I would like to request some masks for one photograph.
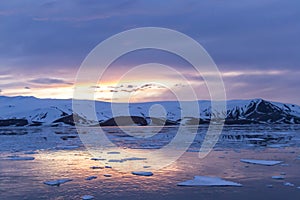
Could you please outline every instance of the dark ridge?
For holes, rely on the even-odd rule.
[[[100,121],[100,126],[128,126],[132,125],[147,126],[148,124],[145,118],[137,116],[121,116],[117,117],[111,118],[105,121],[101,122]]]
[[[28,125],[28,120],[24,119],[7,119],[3,120],[0,120],[0,127],[5,126],[24,126]]]

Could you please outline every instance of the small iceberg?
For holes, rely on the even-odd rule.
[[[83,200],[89,200],[94,199],[94,196],[89,195],[85,195],[81,197],[82,199]]]
[[[107,177],[112,177],[112,175],[110,174],[105,174],[102,176]]]
[[[125,161],[135,161],[148,160],[145,158],[131,157],[129,158],[125,158],[121,160]]]
[[[24,154],[30,155],[37,154],[39,153],[35,151],[26,151],[28,152],[24,152]]]
[[[263,165],[267,166],[271,166],[283,163],[283,161],[279,161],[267,160],[259,160],[245,159],[241,159],[240,162],[248,163],[253,164]]]
[[[284,186],[288,186],[292,187],[296,186],[294,184],[289,182],[287,182],[283,183]]]
[[[60,186],[62,184],[72,181],[72,179],[59,179],[57,180],[47,181],[43,183],[50,186]]]
[[[152,172],[138,171],[134,172],[132,172],[133,175],[144,176],[151,176],[154,174]]]
[[[90,176],[85,179],[86,180],[92,180],[97,178],[97,176]]]
[[[178,183],[177,186],[232,186],[241,187],[242,185],[242,184],[229,181],[221,179],[222,178],[217,177],[199,176],[195,176],[193,180],[188,180],[184,182]]]
[[[107,154],[120,154],[120,152],[117,152],[113,151],[111,152],[107,152]]]
[[[91,166],[90,169],[103,169],[103,167],[99,166]]]
[[[272,179],[281,180],[282,180],[286,177],[281,175],[279,176],[272,176]]]
[[[16,161],[28,161],[36,159],[33,157],[28,157],[14,156],[8,156],[7,160]]]
[[[72,145],[68,146],[58,146],[57,145],[56,150],[71,150],[80,148],[80,146]]]
[[[117,162],[122,163],[125,162],[121,159],[122,160],[114,159],[110,159],[112,160],[108,160],[108,162]]]
[[[105,161],[107,159],[101,158],[91,158],[91,160],[98,161]]]

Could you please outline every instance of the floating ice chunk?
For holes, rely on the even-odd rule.
[[[38,154],[38,152],[34,151],[27,151],[29,152],[24,152],[24,154],[33,155],[34,154]]]
[[[112,175],[110,174],[105,174],[102,176],[107,177],[112,177]]]
[[[300,189],[300,185],[299,187],[296,188],[299,189]]]
[[[241,159],[240,161],[245,163],[256,164],[260,165],[271,166],[279,164],[283,162],[284,161],[280,161],[266,160],[259,160],[245,159]]]
[[[92,180],[97,178],[97,176],[90,176],[85,179],[86,180]]]
[[[71,150],[80,148],[80,147],[75,145],[72,145],[68,146],[57,146],[56,149],[59,150]]]
[[[265,186],[269,187],[267,188],[273,188],[273,186],[274,185],[270,184]]]
[[[60,185],[65,183],[68,182],[72,181],[72,179],[59,179],[57,180],[47,181],[43,183],[50,186],[60,186]]]
[[[28,161],[36,159],[33,157],[28,157],[14,156],[8,156],[8,158],[6,159],[13,161]]]
[[[81,197],[82,199],[83,200],[89,200],[94,199],[94,196],[89,195],[85,195]]]
[[[272,179],[281,180],[282,180],[286,177],[284,176],[280,175],[282,176],[272,176]]]
[[[121,159],[122,160],[114,159],[110,159],[112,160],[108,160],[108,162],[121,162],[119,163],[125,162]]]
[[[92,166],[89,168],[94,169],[103,169],[103,167],[99,166]]]
[[[286,182],[282,184],[285,186],[289,186],[294,187],[295,185],[289,182]]]
[[[107,152],[107,154],[120,154],[120,152]]]
[[[280,166],[288,167],[290,165],[288,164],[284,163],[279,165],[282,165]]]
[[[195,176],[193,180],[188,180],[184,182],[178,183],[177,186],[234,186],[241,187],[242,185],[242,184],[229,181],[221,179],[222,178],[217,177],[199,176]]]
[[[105,161],[107,159],[101,158],[91,158],[91,160],[98,161]]]
[[[116,159],[112,159],[107,161],[110,162],[120,162],[120,163],[128,161],[135,161],[148,160],[145,158],[131,157],[130,158]]]
[[[272,148],[280,148],[287,147],[290,145],[286,144],[269,144],[271,145],[267,145],[267,147]]]
[[[144,176],[151,176],[154,174],[152,172],[138,171],[134,172],[132,172],[133,175]]]
[[[148,160],[145,158],[131,157],[129,158],[125,158],[121,160],[126,161],[135,161],[144,160]]]
[[[107,166],[109,165],[105,166],[105,168],[112,168],[112,166]]]

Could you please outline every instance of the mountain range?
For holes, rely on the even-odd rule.
[[[91,125],[89,121],[79,113],[73,113],[72,108],[72,99],[41,99],[33,97],[28,97],[20,96],[12,97],[0,96],[0,126],[74,126],[74,120],[81,121],[82,124],[87,124]],[[111,126],[122,125],[138,125],[142,126],[153,125],[176,125],[183,124],[188,125],[195,120],[201,124],[209,124],[211,117],[211,102],[206,100],[196,102],[199,106],[200,114],[199,118],[188,117],[184,119],[181,118],[181,108],[179,102],[175,101],[150,102],[142,103],[129,103],[129,115],[115,113],[113,114],[111,108],[112,103],[106,102],[96,101],[95,105],[98,122],[101,126]],[[248,100],[231,100],[227,101],[227,110],[225,114],[225,124],[300,124],[300,106],[296,105],[269,101],[262,99],[250,99]],[[163,107],[165,109],[160,113],[165,113],[165,118],[154,117],[149,115],[149,110],[152,106],[158,104],[162,106],[154,108],[160,112],[159,108]],[[114,104],[122,105],[119,102]]]

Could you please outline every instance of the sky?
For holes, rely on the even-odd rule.
[[[299,80],[300,72],[300,2],[296,0],[282,1],[253,0],[249,1],[240,0],[228,1],[219,0],[193,1],[185,0],[161,1],[157,0],[149,1],[127,0],[106,1],[86,0],[65,0],[61,1],[43,0],[37,1],[9,0],[0,2],[0,95],[13,96],[22,95],[43,98],[72,98],[76,75],[84,59],[99,43],[116,34],[130,29],[144,27],[161,27],[175,30],[184,33],[201,44],[212,58],[220,70],[225,86],[227,99],[240,99],[263,98],[268,100],[300,104]],[[102,80],[94,86],[96,99],[107,101],[122,101],[130,96],[133,101],[148,101],[173,100],[177,97],[173,93],[178,89],[184,90],[187,84],[192,85],[199,99],[210,99],[204,80],[196,73],[190,63],[174,54],[158,50],[148,49],[129,53],[117,59],[109,68]],[[147,65],[147,69],[130,74],[119,82],[120,78],[135,66],[147,63],[161,63],[172,67],[189,80],[184,83],[170,72],[157,70],[156,65]]]

